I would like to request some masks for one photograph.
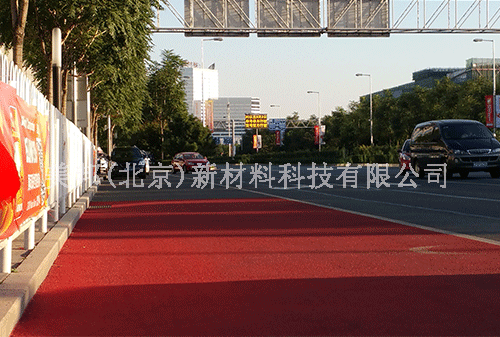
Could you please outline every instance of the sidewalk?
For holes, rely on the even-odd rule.
[[[90,202],[97,190],[97,186],[92,186],[59,221],[57,224],[49,222],[48,224],[49,232],[44,234],[36,230],[35,238],[36,246],[32,251],[28,251],[24,250],[24,246],[23,235],[20,235],[17,239],[13,241],[12,265],[13,271],[11,274],[0,274],[2,281],[0,285],[0,337],[8,337],[21,317],[25,309],[32,298],[45,278],[53,264],[60,250],[71,233],[75,224],[87,208]]]

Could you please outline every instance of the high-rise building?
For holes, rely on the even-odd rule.
[[[218,71],[212,66],[207,69],[198,68],[194,64],[193,66],[182,68],[182,79],[185,84],[186,102],[188,109],[188,113],[200,119],[203,123],[203,125],[213,129],[213,118],[212,101],[218,99]]]
[[[235,129],[235,138],[234,143],[239,143],[242,137],[245,133],[245,114],[257,114],[261,113],[260,104],[260,99],[253,97],[221,97],[218,99],[213,101],[213,114],[214,120],[218,126],[213,132],[214,137],[229,137],[229,129],[227,125],[228,117],[232,122],[234,119]]]

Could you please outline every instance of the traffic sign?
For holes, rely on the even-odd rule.
[[[215,140],[216,145],[228,145],[232,144],[232,137],[214,137],[214,142]]]
[[[270,131],[285,131],[286,129],[286,119],[282,118],[278,119],[272,119],[268,120],[268,127]]]

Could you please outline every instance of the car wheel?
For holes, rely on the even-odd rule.
[[[500,178],[500,169],[496,169],[491,171],[490,172],[491,177],[497,179],[495,178]]]
[[[183,168],[184,173],[188,173],[188,170],[186,165],[184,165]]]
[[[424,173],[423,169],[418,161],[416,161],[418,160],[414,161],[413,166],[415,172],[418,178],[424,178]]]
[[[460,171],[459,173],[461,178],[464,179],[466,179],[468,177],[469,173],[469,171]]]

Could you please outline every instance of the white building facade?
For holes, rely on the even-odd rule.
[[[205,69],[194,67],[186,67],[182,69],[182,79],[185,84],[186,102],[188,109],[188,113],[200,119],[203,123],[203,125],[208,127],[213,130],[213,100],[217,100],[219,95],[218,76],[218,70],[212,69]]]
[[[219,122],[215,125],[224,125],[224,128],[216,128],[213,132],[214,138],[219,138],[230,137],[230,130],[227,125],[228,118],[229,120],[234,121],[235,129],[234,131],[235,137],[234,143],[240,143],[242,137],[245,133],[245,114],[261,114],[260,102],[260,98],[250,97],[221,97],[218,99],[213,101],[213,113],[214,121]]]

